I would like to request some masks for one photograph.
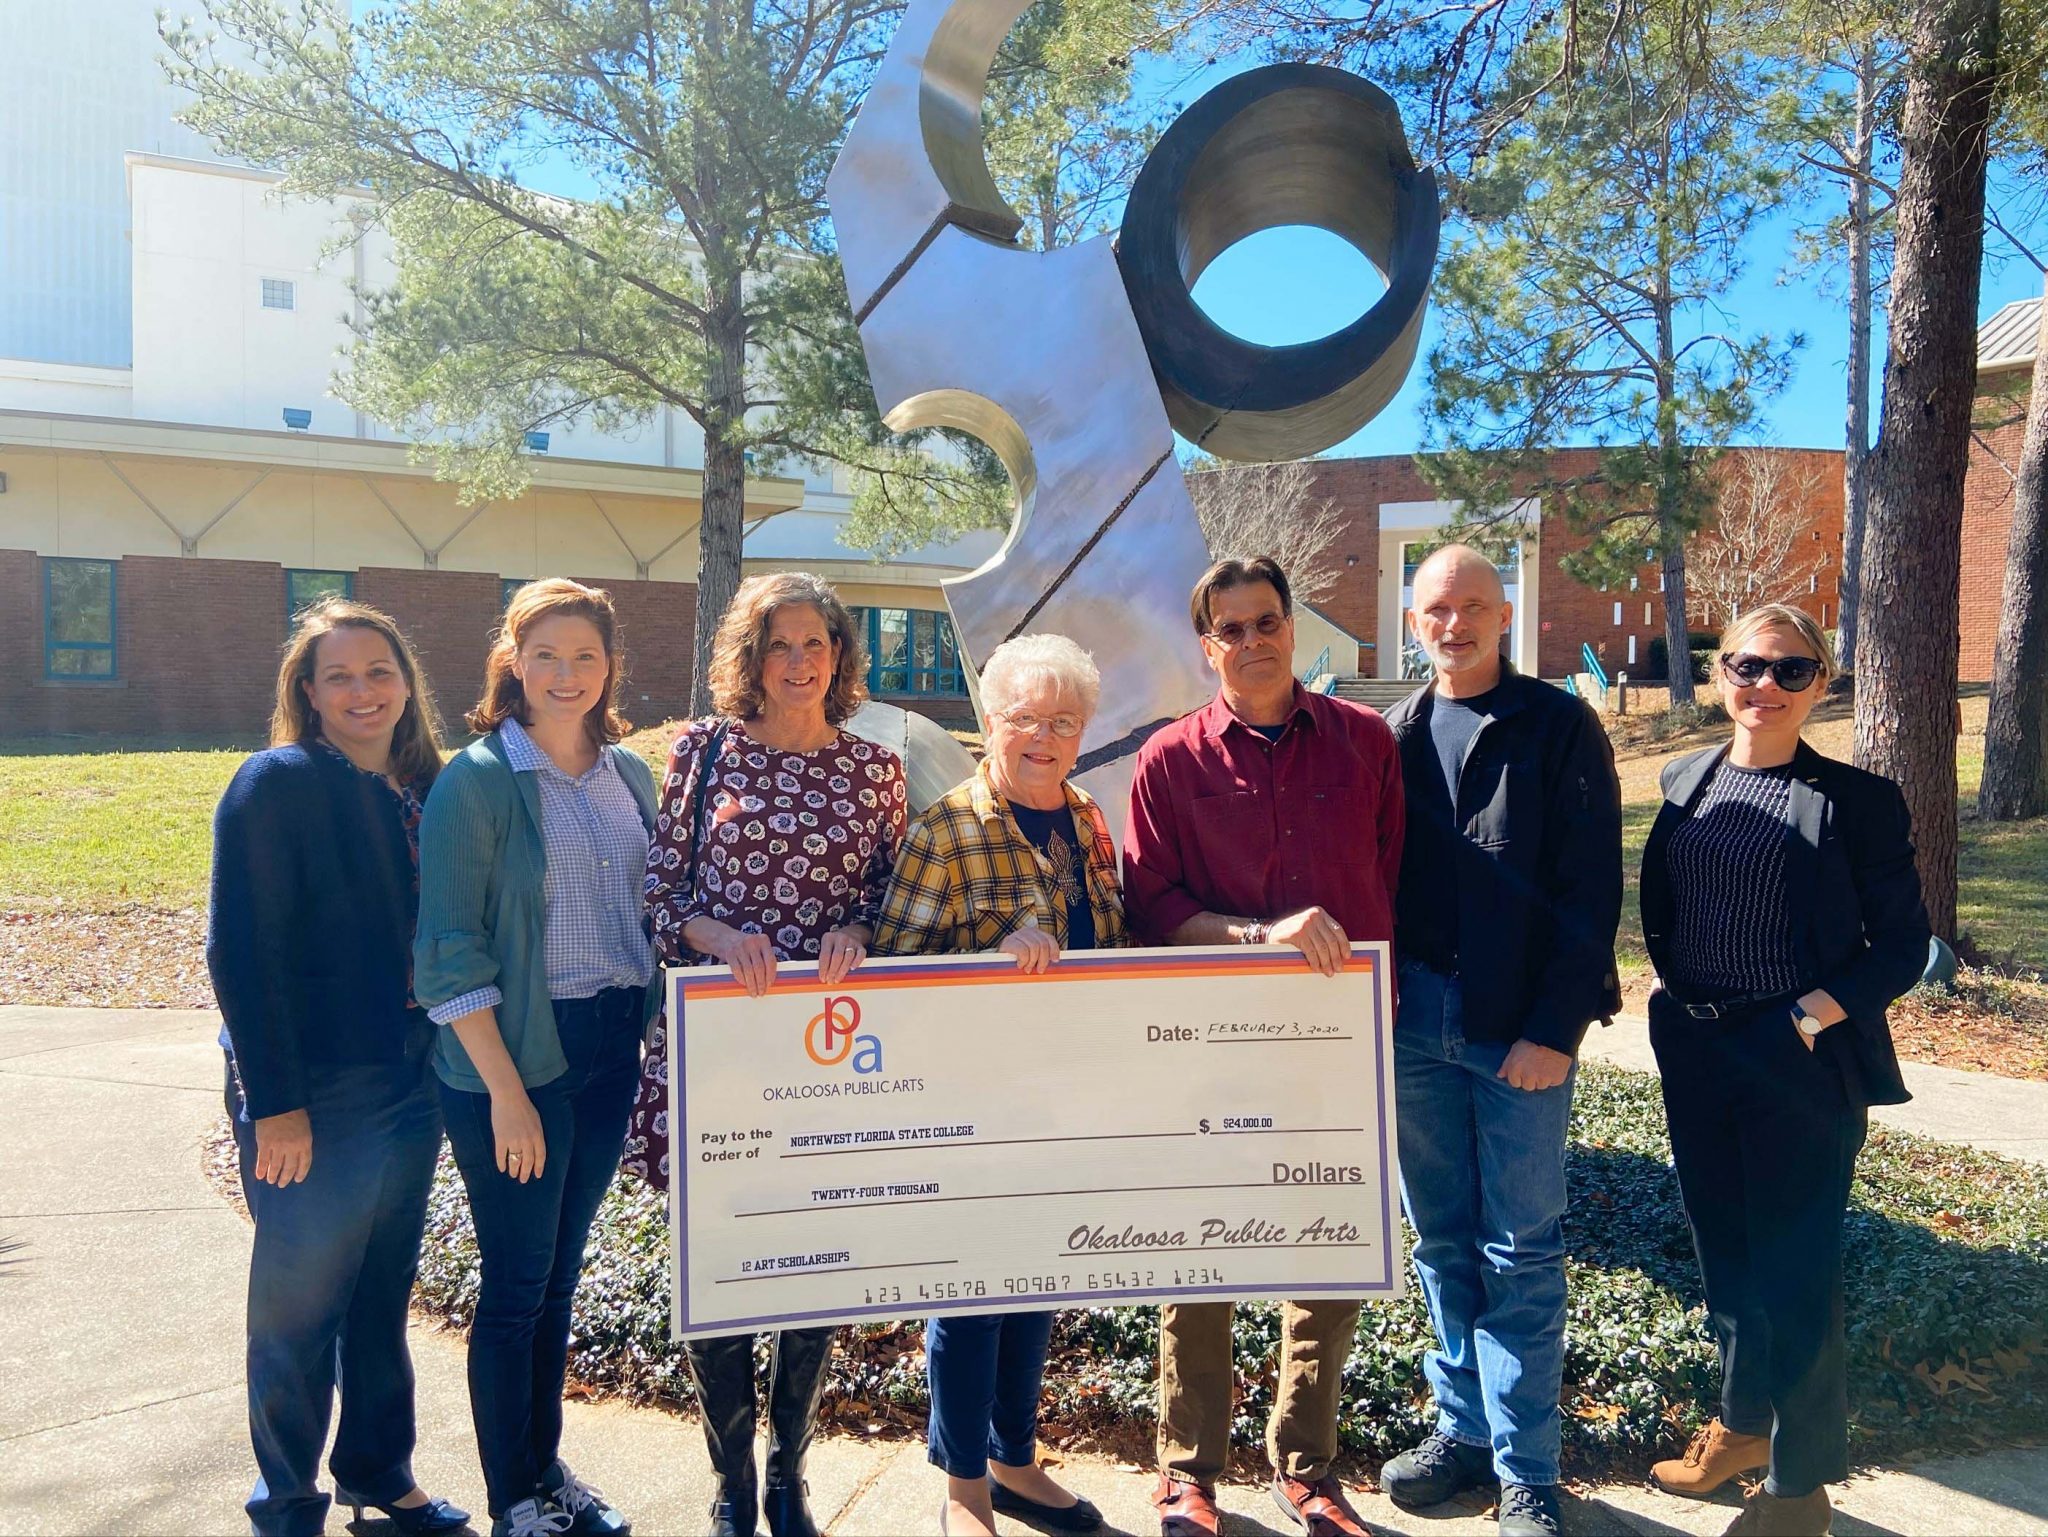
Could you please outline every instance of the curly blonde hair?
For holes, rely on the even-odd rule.
[[[708,679],[714,711],[727,718],[745,720],[758,716],[766,700],[761,667],[775,610],[786,605],[800,604],[814,607],[824,620],[830,638],[838,648],[833,677],[825,698],[825,718],[830,725],[841,725],[866,702],[866,661],[851,615],[832,587],[821,578],[806,572],[781,572],[753,576],[742,582],[719,622],[713,641]]]
[[[625,677],[625,663],[619,642],[616,612],[609,592],[564,578],[549,578],[527,583],[514,593],[487,655],[484,686],[477,705],[465,716],[468,726],[480,735],[494,730],[509,718],[530,726],[531,708],[513,666],[529,631],[543,620],[564,616],[585,618],[599,630],[607,661],[607,681],[599,701],[585,714],[585,731],[594,747],[619,742],[632,726],[620,713]]]

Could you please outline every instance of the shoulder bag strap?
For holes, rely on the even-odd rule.
[[[694,898],[696,877],[704,834],[704,813],[707,797],[708,779],[720,757],[729,729],[730,722],[721,718],[710,735],[699,761],[689,812],[691,832],[690,856],[682,884],[687,899]]]

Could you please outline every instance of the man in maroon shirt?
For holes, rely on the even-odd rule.
[[[1325,975],[1341,970],[1351,940],[1390,940],[1405,821],[1399,757],[1391,732],[1376,711],[1302,689],[1292,674],[1294,627],[1287,576],[1270,558],[1219,561],[1198,581],[1191,598],[1192,622],[1221,685],[1217,699],[1151,737],[1137,759],[1124,847],[1125,902],[1131,926],[1141,945],[1288,943]],[[1360,1307],[1356,1301],[1285,1302],[1283,1356],[1268,1437],[1276,1503],[1313,1537],[1366,1533],[1333,1474],[1341,1377]],[[1219,1525],[1212,1484],[1226,1464],[1232,1408],[1231,1303],[1192,1303],[1162,1307],[1158,1507],[1164,1537],[1214,1537]]]

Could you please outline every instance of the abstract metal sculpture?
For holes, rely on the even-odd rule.
[[[1435,178],[1414,165],[1392,99],[1360,78],[1314,65],[1274,65],[1226,80],[1187,110],[1155,146],[1133,188],[1117,245],[1103,237],[1044,252],[1015,244],[1021,222],[997,192],[983,157],[981,118],[988,68],[1027,0],[913,0],[827,183],[846,280],[884,421],[897,432],[941,426],[967,430],[997,452],[1012,480],[1019,507],[1006,543],[980,569],[944,584],[963,652],[976,669],[997,644],[1026,630],[1063,632],[1094,653],[1105,682],[1077,775],[1120,827],[1135,751],[1153,730],[1206,701],[1214,687],[1187,627],[1187,594],[1210,558],[1173,451],[1174,430],[1222,458],[1297,458],[1337,443],[1391,400],[1413,360],[1438,237]],[[1315,224],[1349,240],[1386,275],[1387,291],[1365,315],[1332,336],[1298,346],[1266,348],[1223,333],[1194,305],[1189,291],[1208,262],[1241,237],[1281,224]]]

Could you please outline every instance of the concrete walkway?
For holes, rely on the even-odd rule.
[[[0,1391],[0,1534],[222,1534],[246,1531],[239,1508],[250,1475],[241,1378],[241,1317],[249,1228],[209,1187],[198,1164],[201,1138],[219,1111],[221,1070],[211,1014],[0,1008]],[[1840,1490],[1836,1531],[1854,1537],[1948,1533],[2048,1533],[2048,1457],[2037,1451],[2003,1451],[1859,1478]],[[631,1514],[642,1537],[701,1532],[711,1486],[695,1424],[684,1418],[617,1404],[570,1404],[565,1449],[572,1463]],[[814,1507],[836,1535],[934,1532],[939,1483],[918,1442],[821,1441],[810,1468]],[[482,1510],[459,1342],[422,1327],[415,1331],[422,1438],[416,1467],[427,1488]],[[1732,1517],[1732,1503],[1687,1503],[1632,1484],[1588,1488],[1567,1513],[1575,1534],[1717,1534]],[[1099,1459],[1075,1458],[1061,1475],[1100,1504],[1118,1531],[1156,1532],[1142,1470]],[[1417,1517],[1362,1491],[1357,1504],[1382,1532],[1474,1537],[1497,1529],[1476,1505]],[[1225,1487],[1228,1535],[1290,1532],[1260,1487]],[[329,1517],[330,1534],[348,1529],[344,1510]],[[389,1532],[375,1517],[359,1532]]]
[[[1871,1118],[1886,1126],[2039,1164],[2048,1164],[2048,1084],[1909,1062],[1901,1067],[1912,1100],[1903,1105],[1875,1107]],[[1645,1072],[1657,1072],[1645,1016],[1620,1016],[1611,1027],[1594,1026],[1588,1033],[1582,1056]]]

